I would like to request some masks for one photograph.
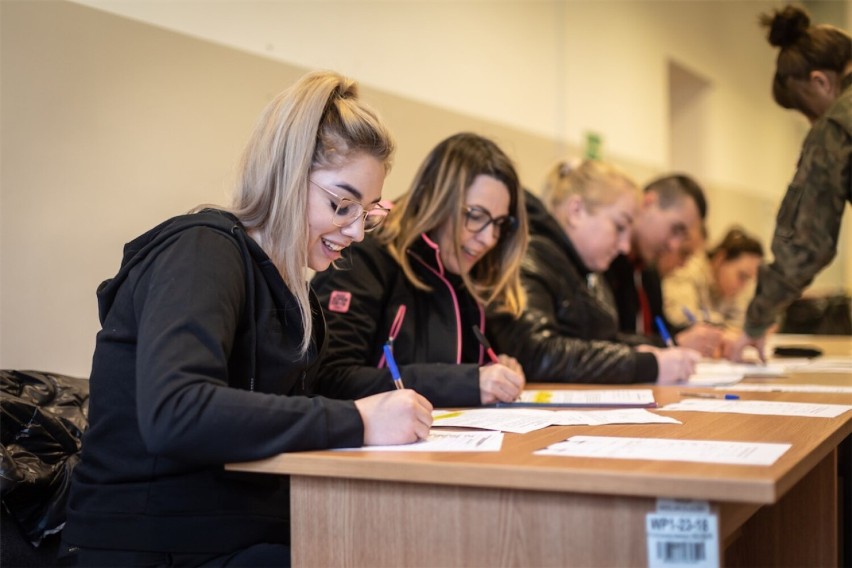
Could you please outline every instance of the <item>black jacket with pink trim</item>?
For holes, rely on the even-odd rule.
[[[483,364],[484,354],[472,331],[472,325],[485,326],[484,313],[464,287],[460,277],[447,273],[441,264],[437,245],[424,236],[407,252],[419,277],[431,287],[431,291],[418,289],[408,281],[401,267],[385,248],[370,237],[350,247],[339,268],[317,274],[311,282],[327,317],[328,345],[320,374],[323,394],[337,398],[356,398],[394,389],[393,381],[384,361],[383,346],[392,337],[393,353],[405,386],[416,391],[438,406],[480,406],[479,366]]]

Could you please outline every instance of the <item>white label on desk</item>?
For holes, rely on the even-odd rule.
[[[707,513],[663,513],[657,512],[646,514],[646,528],[648,552],[648,568],[672,568],[677,567],[700,568],[719,568],[719,553],[718,523],[716,515]]]
[[[710,513],[710,506],[708,502],[704,501],[684,499],[667,499],[661,498],[657,500],[657,505],[656,512],[661,513]]]

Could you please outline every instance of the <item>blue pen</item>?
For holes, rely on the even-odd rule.
[[[405,389],[395,360],[393,356],[391,344],[385,342],[383,349],[385,356],[386,362],[393,378],[394,384],[397,389]]]
[[[668,347],[674,347],[675,344],[664,323],[660,316],[655,316],[655,322],[661,336]]]
[[[718,394],[695,392],[697,393],[683,392],[683,391],[679,394],[683,397],[701,398],[714,399],[735,400],[739,400],[741,396],[734,394]]]
[[[697,319],[692,311],[688,307],[684,306],[682,308],[682,312],[691,326],[697,323]]]

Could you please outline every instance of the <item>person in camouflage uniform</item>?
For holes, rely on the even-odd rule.
[[[769,43],[780,48],[773,86],[773,97],[780,106],[800,111],[813,125],[804,142],[796,172],[778,211],[772,246],[774,261],[760,270],[756,292],[748,307],[743,334],[730,345],[729,359],[741,360],[743,348],[750,345],[756,347],[761,359],[765,359],[764,349],[766,332],[773,325],[778,314],[797,298],[836,254],[841,220],[847,202],[852,203],[852,62],[852,38],[844,31],[829,25],[811,25],[809,15],[800,8],[789,5],[782,10],[761,16],[761,24],[769,29]]]

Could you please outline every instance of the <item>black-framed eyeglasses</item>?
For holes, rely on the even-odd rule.
[[[363,217],[365,232],[371,232],[380,226],[389,213],[389,209],[383,207],[377,204],[373,207],[369,209],[365,209],[363,205],[357,201],[348,198],[342,197],[314,181],[309,179],[310,183],[321,189],[337,200],[331,204],[335,207],[332,216],[332,223],[338,227],[347,227],[357,220],[358,217]]]
[[[465,208],[464,219],[464,225],[466,229],[474,233],[478,233],[482,231],[491,224],[496,238],[509,234],[515,230],[517,226],[517,220],[514,216],[508,215],[495,218],[491,216],[489,212],[479,207],[474,206],[470,206]]]

